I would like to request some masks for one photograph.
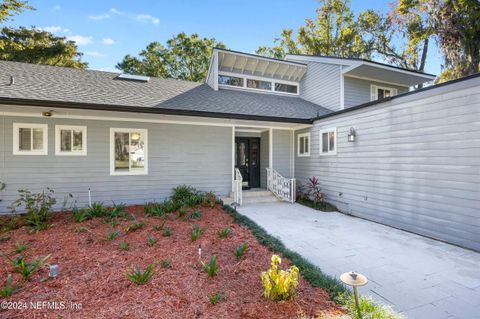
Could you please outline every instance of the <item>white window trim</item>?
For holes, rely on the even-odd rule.
[[[110,175],[120,176],[123,175],[148,175],[148,129],[117,128],[110,128]],[[127,133],[138,132],[144,135],[145,145],[144,158],[145,156],[144,167],[144,171],[137,171],[119,172],[115,171],[115,135],[114,137],[115,132],[122,132]]]
[[[60,125],[55,125],[55,156],[87,156],[87,126],[80,126]],[[61,130],[80,130],[82,133],[82,151],[61,151]]]
[[[337,155],[337,128],[335,127],[331,127],[333,128],[329,128],[320,130],[319,135],[319,152],[320,156],[328,156]],[[334,150],[332,151],[329,149],[327,153],[322,152],[323,148],[323,142],[322,135],[325,133],[331,133],[329,132],[334,132],[335,136],[334,141]]]
[[[297,134],[297,156],[300,157],[306,157],[310,156],[311,146],[311,135],[312,134],[308,133]],[[303,137],[308,137],[308,152],[304,152],[302,155],[300,152],[300,138]]]
[[[251,75],[242,74],[223,71],[219,71],[216,81],[218,82],[218,76],[228,76],[235,77],[243,79],[243,86],[235,86],[222,84],[218,84],[218,86],[224,88],[253,91],[256,92],[261,92],[277,94],[282,95],[293,95],[297,96],[300,95],[300,83],[296,82],[289,81],[283,80],[279,80]],[[248,79],[252,80],[256,80],[270,82],[272,86],[270,90],[251,88],[247,87],[247,81]],[[297,86],[297,93],[292,93],[279,91],[275,91],[275,84],[285,84],[290,85]]]
[[[13,155],[48,155],[48,124],[28,123],[13,123]],[[23,151],[19,149],[20,145],[19,144],[19,128],[31,128],[29,129],[39,128],[43,129],[43,150],[37,150]]]
[[[378,89],[389,90],[390,90],[391,94],[391,96],[394,96],[398,94],[398,90],[396,88],[390,87],[382,86],[371,84],[370,88],[371,92],[371,101],[379,100],[378,99]]]

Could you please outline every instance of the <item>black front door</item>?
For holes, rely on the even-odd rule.
[[[251,188],[260,187],[260,138],[253,138],[239,137],[235,139],[236,148],[235,146],[235,167],[239,169],[243,179],[243,187],[249,189],[247,188]]]

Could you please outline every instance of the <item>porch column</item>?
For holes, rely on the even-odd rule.
[[[232,157],[232,166],[231,170],[232,174],[231,181],[232,181],[231,185],[232,189],[232,193],[234,191],[235,175],[235,126],[232,126],[232,145],[231,149]]]
[[[273,169],[273,130],[271,127],[269,130],[269,168]]]

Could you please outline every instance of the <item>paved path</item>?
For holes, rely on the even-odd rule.
[[[279,238],[288,248],[301,254],[328,274],[336,276],[344,272],[353,270],[363,273],[370,279],[370,283],[361,289],[361,293],[369,294],[377,300],[393,306],[395,310],[402,312],[407,318],[422,319],[433,319],[456,318],[467,319],[480,318],[480,254],[451,245],[371,222],[337,213],[327,213],[315,211],[302,205],[276,202],[272,203],[246,205],[239,208],[239,212],[254,220],[271,234]]]

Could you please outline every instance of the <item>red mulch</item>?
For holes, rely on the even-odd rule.
[[[21,302],[41,301],[81,303],[81,310],[28,309],[20,310],[0,310],[0,318],[212,318],[293,318],[305,315],[312,316],[325,312],[340,312],[339,307],[333,303],[326,291],[313,287],[301,278],[296,298],[281,303],[263,299],[260,272],[269,268],[272,253],[258,242],[249,230],[234,223],[232,217],[224,212],[220,206],[213,208],[201,208],[202,216],[200,220],[185,221],[179,219],[165,223],[174,230],[171,237],[163,237],[161,231],[154,230],[152,226],[162,224],[163,220],[156,218],[145,218],[141,205],[127,208],[139,219],[145,221],[146,227],[126,235],[123,229],[133,222],[120,219],[115,229],[122,230],[121,236],[111,242],[105,239],[110,226],[102,217],[76,224],[67,213],[56,214],[53,218],[51,228],[31,235],[25,227],[9,232],[10,240],[0,243],[0,252],[12,252],[16,241],[31,245],[23,254],[30,260],[36,257],[51,254],[48,263],[60,265],[60,276],[56,279],[47,279],[49,270],[45,267],[35,274],[29,282],[23,282],[20,276],[12,271],[12,267],[4,258],[0,259],[0,283],[3,287],[7,274],[12,273],[15,282],[20,283],[22,290],[11,297],[8,301]],[[147,265],[167,259],[172,259],[172,269],[157,267],[153,279],[145,285],[137,286],[126,277],[126,272],[136,265],[144,269]],[[202,260],[207,261],[212,254],[216,254],[219,267],[218,275],[211,279],[203,272],[198,257],[198,245],[202,246]],[[233,253],[236,247],[246,242],[251,247],[239,263]],[[194,224],[199,224],[206,232],[195,242],[191,242],[191,229]],[[226,299],[213,306],[209,301],[208,296],[223,289]],[[230,237],[221,240],[217,234],[218,230],[229,226],[233,231]],[[130,251],[120,251],[117,244],[122,241],[129,243]],[[146,245],[148,236],[154,236],[158,241],[152,248]],[[282,268],[288,267],[289,263],[284,258]],[[79,231],[83,226],[87,232]]]

